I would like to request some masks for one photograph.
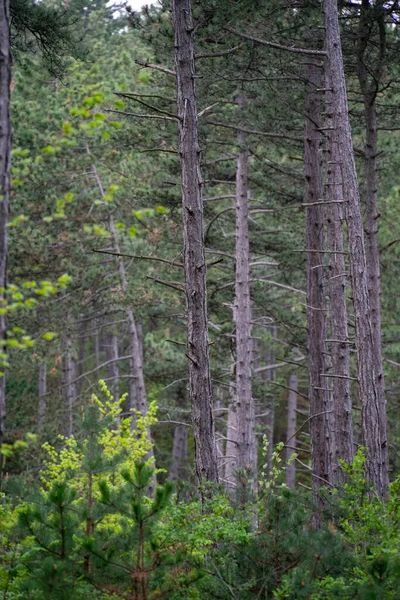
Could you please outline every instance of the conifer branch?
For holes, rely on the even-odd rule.
[[[144,68],[148,68],[162,72],[166,74],[171,75],[176,77],[176,72],[170,69],[161,66],[146,62],[143,62],[137,59],[136,58],[135,63],[138,65]]]
[[[223,27],[224,30],[228,31],[232,34],[247,40],[255,42],[261,45],[288,52],[293,53],[307,55],[326,56],[326,51],[320,50],[307,49],[296,47],[290,46],[286,46],[278,43],[260,39],[237,31],[234,29],[227,27]]]

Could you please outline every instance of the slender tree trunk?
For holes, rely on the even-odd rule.
[[[39,370],[38,383],[39,402],[38,405],[38,431],[41,433],[43,430],[45,425],[46,409],[47,382],[47,368],[46,363],[43,362],[40,366]]]
[[[170,480],[175,481],[182,478],[182,468],[184,464],[187,454],[188,431],[188,427],[183,425],[177,425],[174,430],[172,457],[171,469],[170,474]]]
[[[87,323],[84,321],[78,325],[78,346],[77,369],[77,377],[81,376],[85,371],[85,360],[86,346],[87,336],[86,331],[87,327]],[[83,379],[80,379],[76,384],[76,389],[77,397],[81,396],[83,385]]]
[[[252,356],[251,321],[252,317],[249,278],[249,265],[248,194],[248,151],[246,147],[246,137],[244,133],[240,133],[238,137],[239,149],[236,172],[236,254],[234,319],[236,327],[236,393],[237,429],[238,469],[242,472],[247,472],[254,488],[256,481],[255,475],[257,466],[256,453],[255,422],[255,407],[252,392],[251,362]],[[244,110],[247,103],[242,93],[239,99],[239,110]]]
[[[224,455],[224,441],[223,437],[219,431],[216,422],[216,445],[218,465],[218,471],[219,479],[224,479],[224,462],[225,464]],[[224,416],[223,405],[223,392],[220,387],[215,387],[213,392],[215,409],[214,412],[214,421],[222,421]]]
[[[346,194],[346,215],[353,302],[356,330],[356,341],[358,376],[361,410],[361,426],[364,444],[366,448],[366,474],[378,494],[384,496],[387,491],[387,465],[382,448],[387,441],[380,438],[384,425],[381,420],[387,418],[383,413],[378,385],[379,367],[375,364],[374,341],[368,286],[368,282],[361,210],[348,110],[345,79],[338,16],[337,0],[325,0],[325,19],[327,62],[327,68],[329,72],[332,98],[331,108],[333,116],[333,126],[337,132],[341,164],[342,184]]]
[[[267,404],[268,414],[263,418],[263,422],[267,436],[268,441],[267,456],[267,471],[268,479],[271,475],[272,469],[272,461],[274,442],[275,418],[275,394],[272,390],[272,393],[267,393],[268,406]],[[268,332],[272,335],[272,341],[268,344],[265,355],[265,365],[273,365],[275,362],[275,352],[274,341],[277,336],[277,328],[275,324],[267,327]],[[261,373],[261,378],[265,381],[269,381],[274,382],[276,379],[276,369],[270,369]]]
[[[298,387],[298,379],[296,375],[290,375],[288,387],[289,387],[288,399],[287,432],[288,447],[286,449],[286,461],[289,461],[292,455],[295,451],[296,443],[296,439],[295,435],[296,429],[297,393]],[[286,469],[286,485],[290,488],[295,488],[295,483],[296,471],[295,460]]]
[[[236,487],[236,479],[235,475],[237,470],[238,455],[237,434],[237,415],[236,392],[235,378],[236,364],[234,364],[230,388],[230,399],[228,407],[227,426],[225,452],[225,467],[224,476],[225,482],[228,486],[232,496],[234,496],[233,491]]]
[[[139,411],[141,415],[145,415],[148,411],[148,407],[144,376],[142,350],[138,332],[138,328],[132,307],[126,307],[125,312],[127,318],[129,335],[129,353],[131,357],[129,360],[131,377],[129,389],[132,394],[134,385],[135,405],[129,407],[134,408]],[[118,256],[118,262],[121,290],[125,295],[128,290],[128,280],[122,256]],[[117,235],[117,231],[114,220],[112,213],[109,219],[109,223],[114,253],[120,254],[120,249]],[[151,448],[148,457],[154,458],[154,452]],[[149,440],[151,441],[151,433],[148,431]],[[133,398],[130,398],[131,403]],[[133,418],[132,423],[135,423]]]
[[[138,329],[133,310],[130,306],[126,306],[125,311],[128,324],[129,340],[129,355],[132,357],[129,359],[130,373],[129,385],[130,401],[130,408],[134,408],[140,412],[143,416],[147,414],[148,407],[144,376],[142,349],[139,336]],[[117,254],[118,268],[121,290],[125,296],[128,290],[128,278],[123,258],[120,254],[120,250],[117,232],[113,214],[109,214],[109,224],[113,251]],[[93,172],[101,195],[104,196],[105,192],[96,165],[92,164]],[[147,455],[147,459],[154,458],[154,451],[152,446]],[[148,429],[148,438],[151,443],[151,431]],[[86,149],[90,156],[90,150],[87,144]],[[132,419],[132,426],[134,426],[135,419]],[[155,485],[155,477],[153,482]]]
[[[209,358],[208,328],[206,286],[206,265],[204,245],[202,193],[202,182],[200,170],[200,153],[196,104],[193,35],[194,30],[190,0],[173,0],[173,18],[175,33],[175,49],[177,100],[177,106],[179,122],[179,138],[182,178],[182,205],[184,248],[184,262],[188,333],[187,353],[189,361],[189,381],[192,410],[192,421],[195,444],[196,471],[199,482],[203,480],[218,481],[218,471],[215,439]]]
[[[101,363],[100,350],[100,336],[98,326],[99,328],[99,321],[98,319],[94,319],[93,323],[95,328],[95,330],[93,334],[93,349],[95,357],[96,365],[98,367],[99,367]]]
[[[326,303],[324,285],[324,208],[321,204],[323,193],[322,148],[321,118],[322,102],[319,94],[316,90],[321,87],[323,80],[323,72],[317,61],[310,57],[306,75],[307,79],[305,138],[304,153],[305,185],[306,218],[307,278],[307,312],[309,399],[312,476],[312,484],[314,499],[318,506],[319,502],[318,488],[323,486],[329,475],[327,438],[328,432],[326,413],[328,407],[327,384],[324,376],[326,361]]]
[[[75,364],[73,358],[73,345],[70,332],[68,330],[63,333],[63,345],[62,374],[62,385],[64,401],[63,436],[67,437],[71,437],[73,433],[74,409],[76,393],[75,383],[72,382],[75,378]],[[67,327],[69,327],[71,319],[69,317]]]
[[[368,286],[371,310],[371,319],[374,343],[374,360],[376,367],[376,381],[379,397],[382,454],[384,482],[385,488],[389,485],[387,428],[385,386],[382,355],[380,285],[380,267],[378,237],[378,185],[377,166],[378,144],[376,98],[386,61],[386,35],[385,12],[381,1],[371,7],[368,0],[362,0],[360,7],[358,51],[358,76],[364,104],[365,126],[365,145],[364,149],[365,165],[365,190],[364,194],[365,214],[366,254],[368,279]],[[375,66],[367,68],[367,50],[372,25],[369,20],[370,15],[376,15],[379,40],[379,50]]]
[[[330,304],[330,337],[331,379],[330,377],[332,418],[328,420],[331,425],[329,464],[329,472],[331,483],[336,484],[344,479],[344,474],[339,464],[339,458],[351,464],[354,456],[353,447],[351,389],[350,382],[350,344],[348,332],[346,269],[344,237],[343,225],[344,221],[344,190],[342,185],[341,146],[338,130],[335,126],[333,104],[336,100],[331,79],[330,69],[327,67],[325,86],[327,90],[326,95],[326,140],[326,185],[325,194],[329,269],[328,270],[328,284]]]
[[[119,391],[119,378],[118,355],[118,336],[114,333],[110,333],[106,335],[105,340],[106,356],[107,360],[113,361],[108,366],[109,389],[111,390],[114,400],[118,401],[120,396]]]
[[[11,65],[9,30],[9,0],[0,0],[0,307],[6,299],[5,290],[7,286],[8,235],[7,230],[9,207],[10,166],[11,144],[10,99]],[[6,403],[6,390],[4,370],[6,361],[5,352],[7,321],[6,314],[0,314],[0,448],[3,442],[5,431]]]

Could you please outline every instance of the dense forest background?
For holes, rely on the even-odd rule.
[[[137,11],[98,0],[13,0],[0,2],[0,466],[0,595],[5,600],[155,599],[400,598],[399,503],[400,326],[398,304],[400,268],[399,153],[400,11],[397,0],[326,1],[238,0],[166,0]]]

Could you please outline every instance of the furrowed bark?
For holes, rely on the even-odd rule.
[[[7,286],[8,235],[7,230],[9,206],[10,165],[11,143],[10,98],[11,64],[9,29],[9,0],[0,0],[0,308],[6,299],[5,290]],[[6,314],[0,314],[0,321],[0,448],[4,440],[6,411],[6,390],[4,370],[5,366],[5,357],[1,357],[5,350],[7,319]]]
[[[175,33],[175,51],[177,98],[177,109],[179,121],[179,148],[181,160],[182,184],[182,205],[184,248],[184,263],[188,332],[187,353],[189,361],[189,382],[192,411],[192,421],[195,444],[196,473],[199,481],[218,481],[218,472],[214,426],[209,357],[206,287],[206,265],[204,245],[202,193],[202,182],[200,170],[200,157],[195,86],[194,78],[195,74],[193,39],[193,28],[190,0],[173,0],[173,18]]]
[[[252,317],[249,278],[249,251],[248,208],[249,201],[248,194],[248,151],[246,145],[246,135],[241,132],[238,137],[239,150],[236,171],[236,247],[235,293],[234,318],[236,329],[236,400],[237,422],[237,445],[238,469],[250,478],[252,489],[256,484],[256,467],[255,407],[252,395],[252,386],[251,363],[252,356],[251,321]],[[239,109],[243,111],[247,102],[242,94],[239,99]]]
[[[378,144],[376,99],[386,60],[386,34],[385,13],[382,1],[371,6],[368,0],[361,0],[358,38],[358,76],[364,104],[365,136],[364,156],[365,160],[365,189],[364,193],[365,217],[366,256],[368,279],[368,286],[371,310],[371,319],[374,342],[374,360],[376,367],[376,381],[379,397],[382,454],[384,482],[385,488],[389,485],[387,428],[385,386],[382,355],[380,285],[380,265],[378,239],[378,185],[377,164]],[[367,67],[367,51],[371,33],[371,26],[370,19],[373,15],[376,19],[378,31],[379,50],[375,65]]]
[[[42,363],[39,368],[38,385],[38,393],[39,397],[38,410],[38,431],[41,432],[43,431],[45,425],[46,409],[47,379],[47,368],[46,363]]]
[[[323,189],[322,152],[321,114],[322,100],[316,91],[323,83],[323,72],[315,63],[315,59],[309,59],[309,65],[307,69],[306,112],[304,155],[305,183],[305,204],[315,204],[306,208],[306,247],[311,251],[307,253],[307,309],[309,400],[312,474],[312,484],[314,499],[317,506],[321,503],[318,490],[329,477],[328,458],[328,426],[326,412],[328,407],[327,384],[324,376],[326,361],[326,302],[324,284],[324,205],[315,203],[322,199]]]
[[[383,451],[386,441],[380,438],[384,426],[382,419],[387,420],[383,413],[377,381],[379,376],[379,369],[375,363],[374,341],[368,285],[366,259],[360,201],[348,111],[344,70],[339,27],[337,0],[324,0],[327,61],[327,68],[330,74],[332,101],[331,107],[334,127],[337,131],[342,173],[342,183],[345,193],[347,230],[354,314],[355,316],[357,361],[363,443],[366,448],[366,475],[378,494],[385,497],[387,490],[387,466]]]
[[[296,448],[296,439],[295,435],[296,429],[296,419],[297,399],[298,379],[296,375],[290,375],[288,386],[290,388],[288,394],[288,402],[287,431],[286,438],[288,441],[288,446],[286,449],[286,461],[288,462],[294,452],[293,448]],[[295,461],[286,467],[286,484],[290,489],[295,487],[296,470]]]
[[[332,378],[328,378],[331,391],[331,402],[332,416],[328,420],[331,425],[331,434],[329,460],[329,472],[331,483],[336,484],[344,479],[344,474],[339,464],[339,458],[351,464],[354,457],[352,427],[352,413],[350,375],[350,346],[348,330],[346,268],[343,224],[346,198],[342,180],[342,162],[340,133],[336,126],[334,115],[334,104],[336,100],[329,66],[327,66],[325,75],[326,99],[326,186],[325,190],[327,241],[329,265],[328,272],[328,283],[330,306],[330,339],[334,340],[329,345]]]

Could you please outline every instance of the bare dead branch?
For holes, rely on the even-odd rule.
[[[110,254],[110,255],[127,257],[142,260],[147,260],[161,262],[166,263],[172,266],[176,266],[182,268],[184,267],[183,263],[179,263],[172,260],[172,261],[167,259],[156,257],[140,255],[136,255],[123,253],[119,253],[105,250],[96,249],[91,250],[96,253]]]
[[[123,111],[115,109],[105,109],[105,112],[109,112],[118,114],[124,116],[129,116],[141,118],[161,120],[171,121],[178,122],[179,120],[179,116],[173,117],[161,115],[155,115],[140,113]]]
[[[143,62],[137,59],[136,58],[135,63],[138,65],[144,68],[148,68],[162,72],[169,75],[176,76],[176,72],[170,69],[161,66],[146,62]]]
[[[207,124],[209,124],[242,132],[251,135],[255,135],[267,137],[271,138],[284,139],[301,142],[303,143],[303,137],[299,136],[291,136],[286,134],[273,132],[265,132],[257,130],[253,130],[243,127],[237,125],[233,125],[217,121],[207,121]]]
[[[325,56],[327,52],[319,50],[307,49],[290,46],[286,46],[281,44],[264,40],[239,32],[234,29],[227,27],[222,28],[237,36],[247,40],[255,42],[261,45],[292,53],[307,55],[314,55]]]
[[[183,286],[183,284],[181,288],[181,284],[177,283],[169,282],[148,276],[145,278],[153,281],[155,281],[154,282],[171,288],[182,293],[185,293],[185,290]]]
[[[204,58],[208,58],[221,57],[229,55],[235,52],[243,46],[243,44],[241,44],[237,46],[229,49],[218,52],[208,52],[200,53],[195,55],[195,60],[203,59]]]

